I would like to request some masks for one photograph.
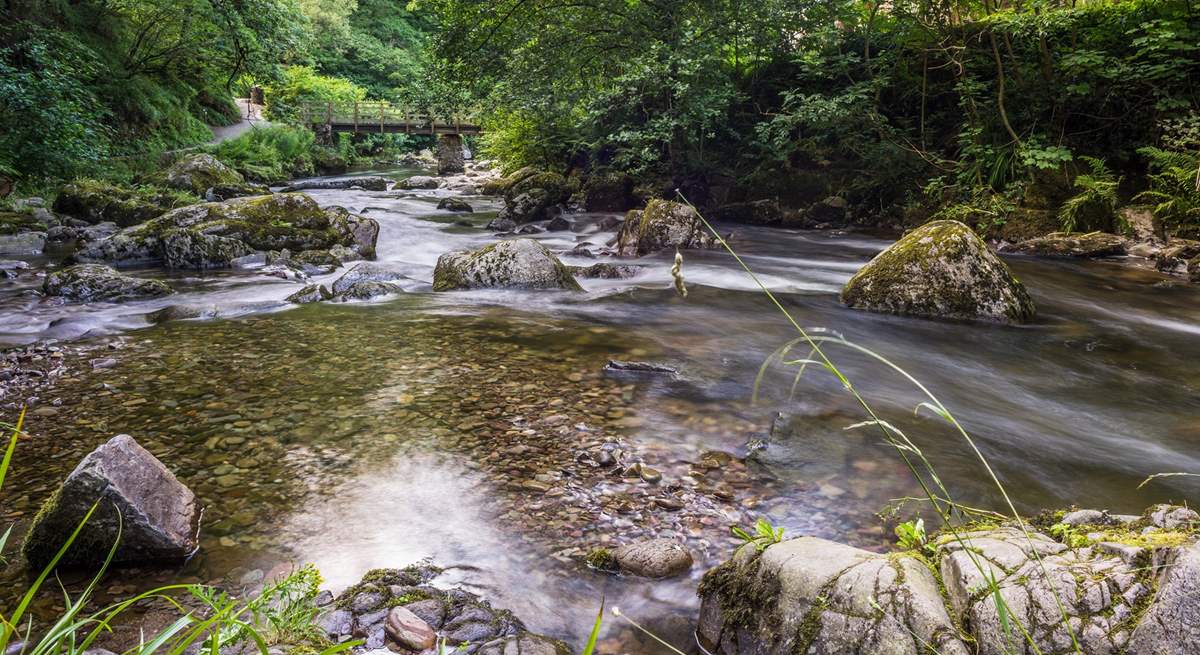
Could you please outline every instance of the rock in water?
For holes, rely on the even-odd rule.
[[[694,209],[686,205],[671,201],[656,199],[650,201],[644,210],[636,210],[629,212],[618,236],[618,254],[625,257],[640,256],[670,248],[689,249],[712,248],[715,244],[715,240]]]
[[[854,275],[841,291],[841,302],[852,308],[876,312],[962,320],[987,320],[1008,323],[1022,323],[1034,317],[1035,306],[1023,285],[1015,278],[1007,267],[968,226],[956,221],[936,221],[917,228],[875,257]]]
[[[664,578],[681,574],[690,569],[693,563],[692,555],[684,545],[672,539],[655,539],[624,545],[614,550],[612,556],[622,572],[638,576],[652,578]]]
[[[460,212],[469,213],[473,212],[472,206],[462,199],[451,197],[447,197],[439,201],[437,208],[453,212]]]
[[[803,653],[822,655],[853,653],[861,655],[920,655],[929,651],[949,655],[969,654],[946,610],[934,576],[923,562],[909,554],[881,555],[818,538],[806,537],[771,545],[759,554],[754,547],[742,548],[733,559],[708,572],[700,586],[701,606],[698,634],[710,652],[720,655]]]
[[[204,195],[207,189],[220,185],[232,185],[244,183],[244,179],[242,175],[208,153],[190,156],[175,163],[165,172],[165,180],[167,185],[173,188],[190,191],[200,196]]]
[[[341,295],[355,285],[361,282],[389,282],[406,279],[404,275],[390,269],[383,265],[369,262],[363,262],[356,265],[345,273],[332,283],[331,290],[332,295]]]
[[[436,642],[436,634],[429,624],[404,607],[393,607],[388,613],[385,626],[386,632],[396,643],[408,649],[420,652],[433,647]]]
[[[134,277],[122,274],[111,267],[97,264],[80,264],[48,274],[43,284],[43,293],[76,302],[117,301],[157,297],[172,294],[173,290],[165,283],[161,281]]]
[[[304,190],[345,189],[356,187],[369,191],[387,191],[395,182],[389,178],[377,176],[364,176],[347,178],[310,180],[293,184],[283,189],[282,192],[292,192]]]
[[[59,564],[94,567],[101,565],[120,534],[120,543],[114,556],[114,563],[174,562],[186,559],[197,550],[200,509],[193,494],[163,464],[128,435],[118,435],[85,457],[34,519],[23,549],[31,565],[40,568],[50,561],[95,504],[96,509]]]
[[[512,239],[498,242],[474,251],[458,251],[443,254],[438,260],[434,273],[433,289],[438,292],[459,289],[498,287],[564,289],[577,291],[582,289],[568,270],[548,249],[533,239]]]
[[[1016,251],[1035,255],[1057,257],[1076,257],[1089,258],[1125,255],[1128,243],[1126,238],[1118,235],[1101,232],[1081,233],[1070,233],[1057,232],[1023,241],[1011,249]]]

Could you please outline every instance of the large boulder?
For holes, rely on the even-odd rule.
[[[514,185],[528,177],[536,174],[540,171],[530,165],[498,179],[494,179],[484,183],[480,189],[480,193],[484,195],[505,195]]]
[[[640,256],[670,248],[689,249],[712,248],[717,241],[695,210],[688,205],[661,199],[655,199],[647,203],[646,209],[629,212],[618,234],[618,255],[626,257]]]
[[[789,655],[796,652],[817,655],[922,655],[930,651],[948,655],[968,655],[968,651],[942,601],[936,578],[920,558],[910,554],[882,555],[810,536],[771,545],[760,553],[752,546],[743,547],[731,560],[706,573],[699,589],[702,601],[698,634],[708,651],[720,655]]]
[[[346,246],[366,256],[373,256],[379,227],[375,220],[350,214],[347,210],[337,207],[322,209],[307,195],[295,193],[233,199],[223,203],[203,203],[174,210],[144,224],[127,229],[108,238],[87,244],[74,255],[79,262],[101,262],[119,266],[160,265],[172,268],[204,269],[226,267],[249,252],[287,249],[296,252]]]
[[[191,192],[202,197],[207,189],[220,185],[242,184],[245,180],[242,175],[210,154],[196,154],[184,158],[170,166],[163,174],[166,185],[172,188]]]
[[[197,551],[200,510],[193,493],[177,479],[163,464],[128,435],[118,435],[85,457],[35,517],[23,547],[24,553],[33,567],[40,568],[50,562],[91,509],[95,509],[59,564],[94,567],[103,563],[113,545],[120,540],[113,559],[114,563],[123,564],[183,561]]]
[[[964,320],[986,320],[1007,323],[1022,323],[1034,317],[1035,307],[1028,293],[1007,267],[968,226],[956,221],[936,221],[917,228],[878,255],[857,272],[841,291],[841,302],[852,308],[876,312]]]
[[[111,221],[121,227],[127,227],[139,224],[160,216],[171,210],[197,201],[184,194],[148,187],[126,187],[93,180],[81,179],[66,185],[60,189],[53,206],[54,211],[94,224]]]
[[[209,202],[222,202],[236,198],[265,195],[271,195],[271,191],[267,186],[253,183],[244,183],[240,184],[226,184],[216,185],[207,189],[204,193],[204,201]]]
[[[532,239],[512,239],[498,242],[474,251],[459,251],[443,254],[438,260],[434,271],[433,290],[440,291],[462,289],[496,287],[541,288],[582,290],[568,269],[544,246]]]
[[[720,207],[713,215],[717,220],[755,225],[778,225],[784,222],[784,212],[777,201],[768,199],[727,204]]]
[[[108,266],[96,264],[80,264],[50,273],[43,282],[43,293],[48,296],[63,298],[68,301],[81,302],[107,301],[111,302],[159,297],[173,293],[172,289],[162,281],[134,277],[122,274]]]
[[[505,207],[498,214],[499,219],[510,219],[519,224],[552,219],[562,214],[564,204],[570,199],[572,192],[570,184],[561,174],[550,172],[540,172],[525,176],[510,185],[504,192]]]

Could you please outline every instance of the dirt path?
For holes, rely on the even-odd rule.
[[[262,117],[263,105],[251,103],[248,98],[237,98],[235,102],[241,114],[241,121],[227,126],[212,126],[214,137],[208,143],[215,144],[238,137],[252,129],[271,125]]]

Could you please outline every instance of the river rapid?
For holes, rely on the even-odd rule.
[[[334,591],[346,587],[371,567],[399,567],[427,557],[449,569],[446,583],[464,582],[538,631],[582,644],[602,597],[683,648],[690,648],[698,578],[737,547],[728,530],[764,515],[790,535],[813,534],[879,550],[890,544],[890,527],[875,513],[920,489],[898,456],[869,431],[845,430],[865,416],[834,378],[811,367],[796,384],[792,367],[769,365],[754,396],[760,365],[798,333],[725,251],[684,252],[685,299],[673,290],[670,252],[628,262],[644,267],[632,280],[580,280],[584,293],[500,290],[432,293],[432,268],[442,252],[485,245],[498,238],[483,228],[500,207],[494,198],[465,196],[476,212],[458,215],[435,208],[445,191],[317,190],[308,192],[322,205],[340,205],[380,221],[378,260],[406,275],[405,294],[373,302],[294,306],[282,300],[300,286],[250,271],[136,274],[164,278],[179,292],[167,299],[119,304],[59,305],[38,297],[33,274],[0,283],[0,345],[54,339],[97,347],[34,405],[0,508],[0,519],[26,520],[83,455],[116,433],[131,433],[195,490],[206,507],[201,553],[180,570],[126,570],[110,575],[101,594],[115,597],[168,581],[241,583],[283,564],[313,561]],[[1175,476],[1138,486],[1149,474],[1200,469],[1200,288],[1122,263],[1008,258],[1038,304],[1038,319],[1022,327],[940,322],[856,312],[839,306],[837,292],[856,270],[891,240],[852,232],[815,232],[730,225],[733,246],[800,325],[843,336],[904,368],[955,413],[1023,513],[1074,504],[1135,513],[1154,502],[1200,500],[1195,479]],[[938,417],[913,410],[924,398],[917,387],[880,362],[846,347],[830,346],[829,355],[877,411],[914,439],[959,501],[1001,510],[1001,496],[969,444]],[[697,557],[691,576],[664,582],[610,576],[585,569],[581,558],[590,548],[654,536],[685,539]],[[599,228],[610,214],[571,214],[572,230],[532,234],[572,266],[599,261],[566,253],[585,241],[600,247],[615,235]],[[662,474],[652,483],[595,466],[588,454],[612,447]],[[619,622],[609,622],[605,652],[662,652]],[[676,368],[678,376],[605,374],[608,360],[650,361]],[[206,319],[151,324],[147,316],[171,303],[202,306]],[[0,584],[15,591],[24,574],[11,562]],[[112,356],[116,366],[92,369],[86,359]],[[50,595],[38,602],[44,612],[61,601]],[[400,178],[417,171],[374,172]]]

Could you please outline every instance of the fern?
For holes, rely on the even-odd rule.
[[[1146,147],[1137,151],[1150,160],[1150,189],[1136,196],[1134,200],[1154,203],[1154,215],[1177,232],[1194,232],[1200,230],[1200,154]]]
[[[1074,232],[1081,227],[1092,229],[1105,226],[1096,225],[1094,219],[1102,217],[1107,219],[1114,216],[1119,203],[1118,190],[1121,181],[1121,177],[1116,177],[1101,159],[1090,157],[1082,157],[1088,171],[1077,176],[1074,181],[1074,186],[1081,191],[1063,203],[1058,214],[1063,232]],[[1128,226],[1120,226],[1123,231]]]

